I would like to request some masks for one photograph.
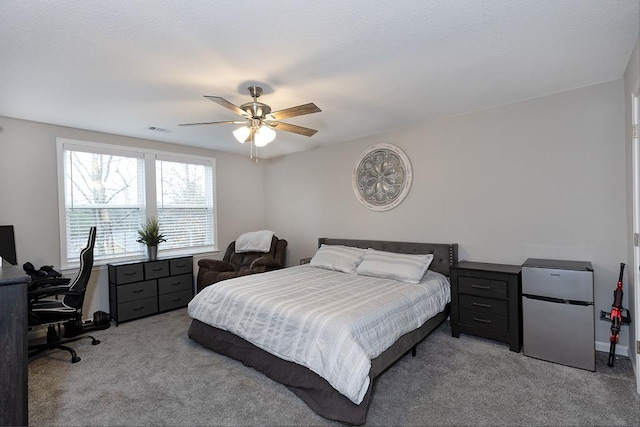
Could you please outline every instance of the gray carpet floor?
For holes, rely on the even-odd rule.
[[[55,350],[29,362],[29,424],[34,425],[87,425],[106,426],[169,425],[192,426],[216,425],[233,426],[264,425],[339,425],[318,416],[286,388],[253,369],[204,348],[188,339],[187,330],[190,322],[186,308],[122,324],[93,334],[103,342],[93,347],[88,339],[72,344],[83,361],[71,365],[68,353]],[[630,360],[622,358],[617,360],[614,369],[606,366],[606,354],[598,353],[597,372],[590,372],[534,359],[510,351],[506,344],[465,335],[457,339],[451,337],[449,325],[445,322],[419,345],[416,358],[406,355],[376,380],[367,425],[391,426],[398,425],[435,426],[640,425],[640,401]]]

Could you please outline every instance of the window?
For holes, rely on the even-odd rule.
[[[177,160],[166,160],[156,159],[157,216],[168,241],[162,244],[162,248],[178,248],[207,246],[208,242],[213,242],[213,215],[212,168],[204,164],[199,164]]]
[[[137,242],[138,230],[147,217],[156,216],[167,241],[160,245],[159,250],[176,254],[214,251],[215,247],[214,159],[189,156],[169,156],[162,153],[87,142],[58,139],[60,204],[61,266],[65,268],[78,265],[80,251],[86,245],[88,229],[93,225],[97,226],[98,232],[94,253],[94,259],[96,264],[143,257],[145,253],[145,247]]]

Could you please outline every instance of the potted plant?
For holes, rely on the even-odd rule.
[[[147,249],[147,255],[149,260],[155,260],[157,257],[157,248],[159,243],[166,242],[166,239],[160,231],[158,220],[154,217],[149,217],[142,228],[138,230],[139,237],[136,242],[145,244]]]

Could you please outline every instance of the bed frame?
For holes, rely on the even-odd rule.
[[[421,327],[402,336],[388,349],[371,361],[370,385],[363,400],[358,406],[338,392],[324,379],[306,367],[279,358],[257,347],[245,340],[229,332],[213,327],[194,319],[188,331],[189,338],[216,352],[240,361],[244,364],[262,372],[270,378],[284,385],[292,391],[318,414],[326,418],[356,425],[364,424],[368,410],[372,392],[373,380],[400,358],[411,350],[415,356],[415,347],[449,316],[449,304],[444,311],[431,318]],[[414,254],[434,254],[434,258],[429,268],[449,277],[449,267],[458,261],[458,244],[448,244],[398,242],[329,238],[318,238],[318,247],[323,244],[370,248],[392,252]]]

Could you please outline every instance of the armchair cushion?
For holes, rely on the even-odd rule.
[[[249,269],[250,273],[260,273],[273,270],[279,269],[285,267],[279,264],[275,259],[270,256],[263,256],[254,260],[251,265]]]
[[[278,269],[284,267],[279,264],[276,260],[269,256],[263,256],[254,260],[251,265],[250,268],[251,271],[257,272],[258,269],[264,269],[260,272],[266,271],[266,269]]]
[[[198,261],[199,268],[198,272],[197,287],[198,292],[208,285],[230,278],[251,274],[260,273],[286,267],[286,250],[288,243],[286,240],[277,238],[274,234],[271,239],[271,244],[268,252],[236,252],[236,241],[232,242],[228,247],[222,260],[202,259]]]
[[[226,271],[235,271],[234,266],[227,262],[219,260],[207,259],[202,259],[198,261],[199,267],[203,267],[208,269],[217,271],[221,272]]]

